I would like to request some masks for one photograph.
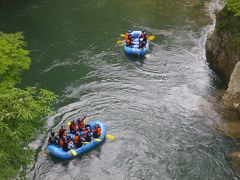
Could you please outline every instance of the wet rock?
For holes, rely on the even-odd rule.
[[[240,112],[240,62],[238,62],[235,67],[231,76],[230,81],[228,87],[228,88],[222,99],[223,103],[224,106],[229,109],[236,110]]]
[[[222,105],[227,109],[240,111],[240,62],[239,64],[240,58],[240,17],[235,16],[225,8],[216,16],[216,25],[215,30],[208,35],[206,43],[206,56],[210,66],[218,75],[224,79],[226,83],[229,83],[228,88],[222,99]]]
[[[231,156],[233,167],[239,175],[240,173],[240,152],[232,152],[234,153],[230,153],[229,156],[230,158]]]
[[[219,132],[226,136],[234,138],[240,138],[240,123],[237,119],[236,121],[223,123],[213,124],[213,127]]]

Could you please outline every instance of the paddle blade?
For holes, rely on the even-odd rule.
[[[97,138],[93,140],[96,140],[94,141],[100,142],[101,140]]]
[[[105,136],[107,137],[107,138],[111,140],[114,140],[116,137],[112,135],[109,134]]]
[[[76,151],[72,149],[71,148],[71,152],[75,157],[77,155]]]
[[[90,142],[82,142],[82,144],[88,144]]]
[[[120,36],[125,38],[127,36],[124,34],[120,34]]]
[[[148,36],[149,41],[150,40],[153,40],[157,37],[153,36]]]
[[[119,45],[123,44],[123,40],[118,40],[117,39],[116,44],[121,44]]]
[[[68,128],[71,124],[71,122],[68,122],[67,124]]]

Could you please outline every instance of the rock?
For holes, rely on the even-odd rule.
[[[224,78],[224,79],[227,83],[229,81],[234,68],[237,62],[240,61],[240,17],[235,16],[226,9],[224,8],[216,17],[216,26],[214,32],[209,33],[207,38],[206,45],[206,56],[210,66],[217,74]]]
[[[233,167],[239,175],[240,173],[240,152],[234,152],[230,154],[229,153],[229,158],[230,156],[233,162]]]
[[[228,88],[222,99],[223,103],[223,104],[226,108],[234,110],[238,110],[240,113],[240,60],[236,65],[234,69],[232,74],[231,75],[230,81],[228,85]]]
[[[232,74],[231,75],[230,81],[228,87],[227,91],[233,93],[233,94],[240,93],[240,60],[236,65],[234,69]]]

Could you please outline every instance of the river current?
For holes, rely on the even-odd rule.
[[[228,138],[219,133],[212,127],[212,123],[223,119],[216,109],[218,98],[218,94],[222,87],[222,82],[208,66],[205,55],[205,43],[207,35],[214,27],[214,12],[218,7],[218,1],[184,0],[150,0],[146,1],[134,0],[129,1],[109,0],[67,0],[44,0],[40,1],[32,0],[13,1],[0,5],[0,30],[6,32],[13,32],[20,31],[24,32],[32,60],[31,69],[23,74],[23,86],[36,86],[54,91],[59,95],[59,100],[56,106],[56,114],[47,118],[47,127],[57,129],[70,116],[76,113],[87,114],[89,120],[96,117],[106,123],[108,133],[117,137],[114,141],[107,140],[103,145],[84,155],[69,161],[62,161],[49,156],[37,156],[27,175],[28,179],[116,179],[154,179],[158,180],[179,179],[217,179],[238,179],[237,175],[233,171],[228,154],[239,149],[240,145],[237,140]],[[126,56],[123,51],[123,47],[116,45],[116,40],[121,39],[120,34],[125,33],[128,29],[137,30],[144,30],[150,35],[156,36],[155,40],[150,43],[150,53],[144,58]],[[46,148],[47,137],[39,134],[30,145],[37,150]]]

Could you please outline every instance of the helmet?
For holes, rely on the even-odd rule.
[[[142,34],[143,33],[146,31],[142,30]]]
[[[80,135],[80,134],[77,130],[76,135]]]
[[[55,132],[51,132],[51,136],[54,136],[55,134]]]
[[[140,38],[140,41],[143,41],[143,38]]]
[[[131,30],[128,30],[128,33],[131,33]]]
[[[63,136],[63,140],[67,140],[67,137],[65,136]]]

